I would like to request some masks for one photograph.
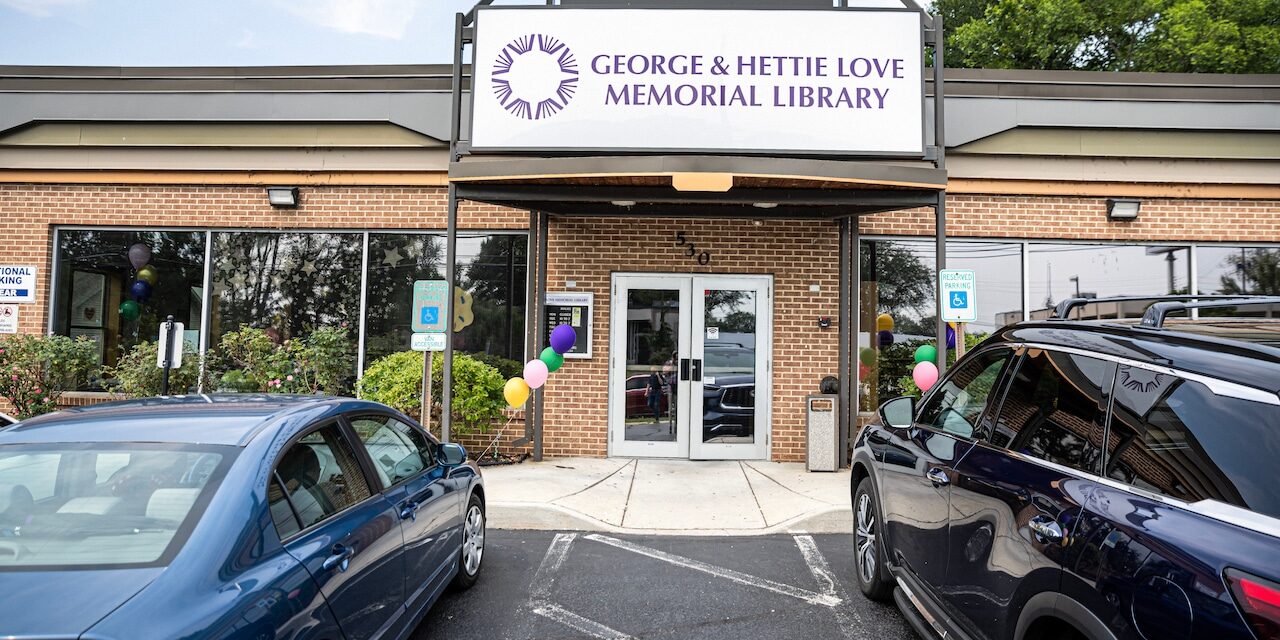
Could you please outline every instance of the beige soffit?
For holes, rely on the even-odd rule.
[[[448,146],[442,142],[391,123],[350,122],[324,123],[213,123],[186,122],[182,123],[99,122],[93,123],[45,122],[0,134],[0,146],[109,146],[182,147],[385,147],[430,148]]]
[[[1078,156],[1144,158],[1280,159],[1280,132],[1132,130],[1106,129],[1068,129],[1024,127],[996,134],[952,149],[954,153],[1005,155]]]

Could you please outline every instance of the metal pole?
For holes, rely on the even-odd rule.
[[[538,252],[537,295],[537,332],[538,340],[534,345],[541,345],[547,332],[547,328],[543,321],[544,315],[543,310],[547,285],[548,242],[549,230],[549,215],[544,212],[540,212],[539,217]],[[543,415],[544,405],[543,389],[539,389],[537,395],[537,401],[534,408],[534,447],[533,456],[535,461],[541,461],[543,457],[544,433]]]
[[[434,355],[434,351],[425,351],[424,356],[423,381],[423,387],[421,420],[423,427],[428,431],[430,430],[431,416],[432,392],[432,383],[431,370],[433,365]]]
[[[850,423],[851,395],[855,395],[856,383],[850,364],[850,341],[852,328],[849,310],[849,276],[850,272],[849,257],[849,219],[841,219],[838,224],[839,270],[838,314],[839,344],[838,372],[839,386],[839,423],[840,463],[842,467],[846,464]]]
[[[858,365],[858,337],[861,332],[860,328],[861,318],[860,305],[861,289],[860,238],[860,221],[858,217],[850,218],[849,237],[850,288],[849,293],[851,377],[854,383],[849,396],[851,402],[850,411],[850,441],[857,436],[857,417],[859,408],[860,372]],[[852,441],[845,444],[847,451],[851,451]]]
[[[163,366],[161,396],[166,396],[169,394],[170,374],[174,344],[174,315],[168,315],[165,324],[165,335],[166,337],[163,358]]]
[[[447,189],[448,193],[446,256],[446,272],[447,292],[444,309],[446,319],[445,328],[446,339],[442,367],[442,409],[441,436],[442,442],[450,442],[452,396],[452,371],[454,348],[453,343],[454,309],[456,269],[457,229],[457,213],[458,205],[454,185],[450,184]]]
[[[947,326],[942,313],[944,302],[941,298],[939,284],[941,271],[946,268],[946,194],[945,189],[938,192],[935,207],[936,245],[936,270],[934,284],[937,318],[936,322],[938,365],[940,374],[946,371],[947,354],[946,335]],[[940,169],[946,169],[945,120],[945,87],[944,72],[945,68],[943,23],[941,15],[934,15],[933,19],[934,25],[934,99],[936,166]]]

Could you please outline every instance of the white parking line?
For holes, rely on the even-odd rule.
[[[841,603],[842,599],[836,595],[825,593],[818,593],[713,565],[610,537],[597,534],[590,534],[583,536],[587,539],[675,565],[702,572],[731,581],[799,599],[812,604],[834,607]]]
[[[544,602],[548,597],[555,574],[563,563],[573,542],[578,535],[574,533],[560,533],[555,536],[535,574],[530,591],[532,602],[536,604]]]
[[[632,640],[632,637],[592,620],[585,618],[551,603],[545,603],[532,609],[534,613],[555,621],[589,636],[603,640]]]
[[[842,604],[833,607],[834,614],[844,636],[852,640],[859,640],[870,637],[857,611],[847,604],[848,599],[830,566],[810,535],[794,535],[794,539],[811,572],[820,585],[824,595],[838,598]]]

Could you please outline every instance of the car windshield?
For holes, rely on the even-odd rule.
[[[0,445],[0,570],[42,567],[157,565],[168,562],[197,518],[202,497],[212,493],[230,458],[223,447],[212,448],[114,443],[66,445]]]

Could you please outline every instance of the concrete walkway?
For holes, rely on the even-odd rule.
[[[620,533],[680,535],[750,535],[780,533],[851,533],[852,520],[848,471],[808,473],[800,463],[572,458],[484,468],[490,527],[501,529],[539,529],[601,531]]]

